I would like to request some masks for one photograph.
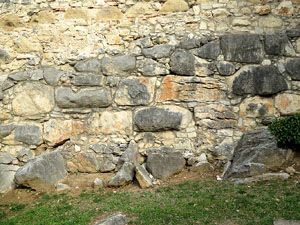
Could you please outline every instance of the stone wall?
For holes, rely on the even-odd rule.
[[[0,163],[21,165],[31,157],[56,149],[63,149],[69,172],[106,172],[115,170],[120,156],[131,140],[135,141],[141,154],[147,155],[147,149],[167,147],[192,155],[204,152],[221,160],[230,158],[236,142],[245,131],[264,127],[276,117],[289,115],[300,111],[300,1],[269,1],[250,0],[246,1],[210,0],[187,1],[179,0],[157,1],[114,1],[93,0],[89,1],[1,0],[0,8]]]

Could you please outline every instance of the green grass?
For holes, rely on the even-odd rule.
[[[280,218],[300,220],[300,184],[294,181],[266,181],[253,184],[243,185],[235,185],[230,183],[213,181],[191,181],[159,188],[154,190],[148,190],[137,192],[128,192],[120,190],[119,192],[104,192],[103,190],[88,192],[82,192],[78,197],[72,197],[67,194],[52,195],[46,194],[39,200],[30,204],[16,204],[0,205],[0,224],[5,225],[20,224],[24,225],[29,224],[52,224],[68,225],[89,224],[94,217],[103,215],[107,216],[117,212],[121,212],[127,216],[130,220],[129,224],[145,225],[158,224],[156,225],[167,224],[186,225],[203,224],[221,224],[225,221],[229,221],[236,224],[250,225],[257,224],[273,224],[273,220]]]

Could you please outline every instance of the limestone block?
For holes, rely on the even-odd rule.
[[[114,20],[121,20],[123,17],[123,13],[116,7],[111,6],[107,6],[99,9],[96,15],[96,21],[103,22]]]
[[[42,51],[42,47],[39,41],[38,40],[30,39],[24,37],[19,40],[15,41],[16,48],[17,52],[21,53],[25,53],[40,52]]]
[[[116,56],[111,58],[106,57],[102,59],[102,70],[103,74],[107,75],[116,76],[129,76],[136,68],[136,59],[134,56],[128,55],[124,55],[120,56]]]
[[[145,59],[144,62],[142,70],[143,75],[146,76],[159,76],[169,74],[169,70],[166,67],[166,66],[151,59]]]
[[[93,58],[89,59],[76,63],[74,67],[76,71],[81,72],[99,73],[101,72],[101,63],[96,58]]]
[[[101,86],[102,84],[102,76],[98,75],[94,75],[91,74],[87,75],[75,75],[71,76],[71,83],[76,86]]]
[[[60,108],[97,108],[106,107],[110,105],[112,100],[111,99],[111,94],[109,90],[105,88],[99,89],[83,89],[77,93],[73,92],[71,88],[67,88],[61,87],[63,88],[58,88],[56,91],[55,97],[57,104]]]
[[[217,59],[217,57],[221,54],[221,50],[220,47],[219,42],[211,42],[207,44],[206,44],[199,48],[199,50],[197,52],[197,56],[201,57],[199,58],[212,59]]]
[[[99,165],[98,161],[95,155],[91,153],[83,152],[82,152],[77,155],[77,167],[79,172],[86,173],[94,173],[98,172],[100,168]]]
[[[133,164],[129,162],[125,162],[122,167],[113,178],[109,181],[108,185],[111,186],[122,186],[127,184],[133,180],[134,176],[135,167],[134,164]]]
[[[259,20],[259,25],[260,27],[271,28],[277,28],[282,26],[282,20],[273,16],[270,15],[266,17],[261,17]]]
[[[15,14],[9,14],[0,18],[0,28],[8,30],[11,30],[15,28],[24,26],[23,20],[17,15]]]
[[[216,9],[212,10],[213,17],[222,17],[220,18],[224,17],[228,17],[232,14],[228,11],[226,10],[228,9],[218,8],[220,9]]]
[[[136,178],[141,188],[148,188],[152,186],[153,186],[151,179],[148,172],[147,171],[143,166],[139,165],[137,165],[135,170],[136,174]]]
[[[43,75],[45,80],[47,84],[54,86],[56,86],[58,83],[63,73],[63,71],[58,70],[52,67],[44,69],[44,73]]]
[[[240,116],[243,117],[271,117],[273,116],[275,112],[273,104],[273,100],[272,98],[252,97],[253,98],[248,98],[243,101],[240,105]]]
[[[293,15],[294,11],[293,3],[290,1],[282,1],[278,6],[276,9],[276,13],[282,16],[291,17]]]
[[[0,164],[9,164],[13,162],[13,160],[17,159],[16,158],[10,154],[8,153],[0,153]]]
[[[266,54],[273,55],[278,55],[293,56],[295,53],[293,47],[289,41],[287,35],[285,34],[272,34],[270,35],[265,35],[264,38],[264,46]]]
[[[251,25],[251,20],[250,22],[248,18],[234,18],[232,21],[232,26],[247,26]]]
[[[84,9],[78,8],[72,8],[68,9],[65,13],[64,18],[67,19],[81,19],[86,20],[88,19],[88,15],[87,13]]]
[[[231,63],[223,61],[219,61],[215,62],[215,64],[219,73],[224,76],[229,76],[235,73],[236,70],[235,65],[234,65]]]
[[[38,12],[39,13],[33,15],[31,19],[31,22],[34,23],[46,24],[49,23],[54,23],[56,22],[54,14],[50,11],[45,10]]]
[[[127,78],[129,79],[125,79],[121,81],[115,97],[115,102],[119,105],[132,105],[130,106],[139,105],[147,105],[151,102],[153,101],[154,94],[155,88],[156,78],[132,77]]]
[[[132,133],[132,113],[129,111],[124,111],[116,112],[106,111],[101,114],[99,124],[100,128],[99,132],[105,134],[123,134],[123,135]]]
[[[160,12],[164,13],[183,12],[188,10],[189,8],[188,4],[183,0],[166,0],[168,1],[164,3]]]
[[[266,5],[259,5],[254,7],[255,14],[256,13],[260,15],[267,15],[271,12],[271,8],[269,4],[264,4]]]
[[[26,82],[24,83],[19,83],[16,87],[15,85],[14,91],[16,95],[12,102],[12,106],[14,114],[20,116],[28,116],[51,112],[54,107],[55,103],[54,98],[54,92],[53,88],[47,85],[37,82]]]
[[[287,83],[283,76],[279,73],[275,67],[271,66],[258,66],[256,67],[251,67],[248,71],[244,71],[239,74],[233,81],[232,90],[234,94],[239,95],[243,95],[248,94],[265,96],[275,94],[288,88]]]
[[[4,193],[8,191],[14,187],[15,185],[14,181],[14,177],[16,172],[19,168],[19,166],[11,165],[4,165],[0,164],[0,193]]]
[[[26,124],[22,125],[16,125],[14,129],[14,139],[15,141],[24,143],[30,145],[37,145],[42,143],[42,130],[40,126],[32,124]]]
[[[162,58],[166,58],[170,57],[170,56],[174,49],[174,46],[166,44],[162,44],[164,45],[157,45],[153,47],[149,48],[144,48],[142,49],[142,53],[145,57],[149,58],[158,59]]]
[[[276,107],[279,111],[281,115],[292,115],[296,113],[300,113],[300,95],[283,93],[282,94],[278,94],[275,98],[275,105]]]
[[[253,63],[260,63],[262,60],[262,45],[260,41],[259,36],[254,34],[228,34],[230,35],[225,35],[221,37],[221,40],[220,45],[225,58],[225,60],[230,61],[238,62]]]
[[[126,17],[136,17],[146,15],[150,15],[155,14],[156,11],[153,8],[150,2],[138,2],[126,11]]]
[[[173,73],[181,75],[194,75],[195,73],[195,57],[190,53],[181,49],[177,49],[171,56],[170,60],[170,64],[171,70]]]
[[[295,80],[300,81],[300,58],[294,58],[296,59],[292,59],[287,62],[286,66],[286,70],[291,78],[293,79],[291,80]]]
[[[44,140],[46,141],[48,145],[53,146],[54,146],[68,139],[73,135],[75,135],[83,133],[86,129],[85,125],[82,122],[74,120],[65,120],[55,119],[51,119],[45,123],[44,124]]]

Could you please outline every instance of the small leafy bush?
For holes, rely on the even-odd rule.
[[[269,125],[269,129],[271,133],[275,136],[277,140],[279,145],[283,147],[290,148],[294,150],[300,151],[300,114],[295,114],[291,116],[286,118],[276,120]]]

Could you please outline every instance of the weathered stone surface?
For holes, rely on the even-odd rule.
[[[165,13],[170,12],[168,13],[176,12],[180,12],[187,11],[189,8],[187,3],[183,0],[167,0],[162,7],[161,11],[159,12]]]
[[[289,41],[287,35],[283,34],[272,34],[270,35],[265,35],[264,38],[264,46],[266,54],[273,55],[281,55],[290,56],[295,54],[293,47]]]
[[[82,152],[77,155],[78,170],[79,172],[88,173],[94,173],[98,172],[100,168],[99,165],[98,161],[94,154],[85,152]]]
[[[54,86],[56,86],[58,83],[63,73],[64,72],[56,69],[56,68],[50,67],[52,68],[48,68],[44,69],[44,78],[47,84]]]
[[[1,61],[5,63],[6,63],[10,61],[10,56],[7,51],[0,49],[0,63]]]
[[[208,173],[214,170],[214,167],[208,162],[199,162],[197,163],[190,168],[191,171],[196,172],[204,173]]]
[[[282,149],[277,147],[277,142],[274,136],[270,134],[269,130],[255,130],[247,133],[242,136],[237,145],[234,151],[233,157],[231,161],[231,164],[225,172],[224,174],[224,178],[240,178],[258,175],[271,170],[272,171],[279,170],[281,166],[288,162],[291,156],[292,151],[290,150]]]
[[[240,75],[235,78],[233,82],[232,89],[234,94],[239,95],[243,95],[248,94],[265,96],[275,94],[288,88],[287,83],[283,77],[279,73],[275,67],[271,66],[258,66],[256,67],[251,67],[248,71],[244,71],[240,73]]]
[[[166,67],[165,65],[158,63],[154,60],[150,59],[145,59],[142,70],[143,75],[146,76],[156,76],[165,75],[169,73],[169,71]]]
[[[104,220],[99,222],[99,223],[94,224],[96,225],[123,225],[127,224],[127,219],[124,215],[120,214],[118,214],[111,216]]]
[[[98,158],[99,167],[99,171],[102,172],[109,172],[115,170],[116,166],[113,162],[114,159],[113,158],[112,154],[107,154],[105,155],[100,158]]]
[[[274,115],[275,111],[275,109],[273,103],[273,99],[271,98],[264,98],[256,96],[254,97],[248,98],[243,101],[240,105],[240,116],[243,117],[258,117],[262,118],[267,117],[271,117]]]
[[[1,139],[11,134],[12,130],[13,131],[15,127],[15,125],[11,124],[7,125],[1,125],[0,128],[0,139]]]
[[[15,42],[16,49],[18,53],[25,53],[32,54],[33,52],[37,52],[37,53],[42,51],[42,46],[39,41],[31,38],[31,39],[23,37],[24,38],[19,39],[16,41]]]
[[[8,164],[12,163],[12,161],[16,159],[16,158],[11,155],[12,154],[6,153],[0,153],[0,164]]]
[[[128,76],[132,74],[132,72],[134,72],[136,68],[136,59],[134,56],[128,55],[123,55],[121,56],[117,56],[110,58],[106,57],[102,59],[102,64],[101,62],[102,68],[102,70],[105,75],[120,76]]]
[[[100,8],[97,14],[96,15],[96,20],[101,22],[105,22],[113,20],[121,20],[124,16],[122,12],[116,7],[109,6],[105,6],[105,7]]]
[[[102,76],[97,75],[93,75],[89,74],[90,75],[75,75],[71,77],[71,83],[76,86],[101,86],[102,82]]]
[[[138,153],[139,155],[137,144],[132,139],[129,144],[127,148],[119,159],[117,165],[118,169],[121,168],[124,163],[127,162],[131,163],[136,166],[138,163]]]
[[[37,69],[35,70],[29,71],[29,75],[31,79],[31,80],[35,81],[42,80],[44,75],[43,74],[43,70],[39,69]]]
[[[64,18],[67,19],[80,19],[87,20],[88,18],[87,12],[83,9],[79,8],[69,8],[65,13]]]
[[[86,130],[85,126],[82,122],[73,120],[50,119],[50,120],[44,123],[44,139],[47,143],[48,145],[53,146],[54,146],[63,142],[68,139],[73,135],[76,135],[82,133]]]
[[[43,113],[47,113],[51,111],[54,107],[55,103],[54,98],[54,91],[52,87],[43,84],[38,82],[24,82],[26,83],[21,83],[16,86],[14,90],[16,95],[12,102],[12,106],[14,114],[20,116],[28,116],[35,115]]]
[[[14,187],[15,185],[14,181],[14,177],[16,172],[19,168],[19,166],[11,165],[1,165],[0,163],[0,193],[4,193],[8,191]]]
[[[278,94],[275,98],[275,105],[281,115],[292,115],[296,113],[300,113],[300,95],[295,94],[291,94],[281,93],[283,94]]]
[[[221,52],[220,46],[218,42],[211,42],[207,44],[206,44],[201,47],[197,53],[197,54],[200,58],[211,59],[217,59]]]
[[[215,63],[219,73],[224,76],[229,76],[235,73],[236,69],[235,66],[231,63],[223,61],[218,61]]]
[[[230,35],[225,35],[221,37],[220,46],[224,55],[225,59],[225,60],[230,61],[238,62],[253,63],[260,63],[262,60],[262,45],[258,35],[254,34],[228,34]]]
[[[228,17],[232,14],[226,9],[222,8],[220,8],[212,10],[212,13],[213,17],[217,17],[220,18],[225,17],[223,18]]]
[[[289,60],[287,64],[286,65],[286,70],[292,79],[295,80],[300,81],[300,58],[294,58],[296,59]]]
[[[20,142],[30,145],[37,145],[42,143],[42,132],[40,127],[35,125],[17,125],[14,130],[14,140]]]
[[[46,24],[50,23],[54,23],[56,22],[54,14],[50,11],[45,10],[38,12],[39,13],[33,15],[31,19],[32,24],[33,23]]]
[[[60,108],[97,108],[106,107],[110,105],[111,103],[111,92],[104,88],[100,89],[83,89],[79,92],[78,93],[74,93],[71,88],[67,88],[61,87],[63,88],[57,88],[55,97],[57,104]]]
[[[122,186],[127,184],[133,180],[134,176],[135,167],[133,163],[127,162],[125,162],[122,167],[113,178],[109,181],[108,185],[111,186]]]
[[[132,78],[125,79],[121,81],[115,97],[115,102],[119,105],[129,105],[133,106],[138,105],[147,105],[151,102],[152,102],[155,89],[156,78],[146,78],[130,77]]]
[[[29,161],[15,173],[15,182],[19,185],[30,187],[36,190],[41,190],[41,191],[53,188],[53,185],[61,179],[65,177],[67,174],[64,163],[64,160],[60,152],[61,151],[52,151],[54,152],[47,153],[40,155],[33,159]]]
[[[135,113],[134,118],[134,126],[135,124],[137,130],[142,131],[159,131],[174,130],[178,130],[180,127],[182,119],[182,114],[177,112],[169,111],[171,110],[155,107],[149,107],[151,108],[142,109]]]
[[[106,134],[117,134],[115,133],[122,134],[128,134],[132,133],[132,114],[130,111],[126,111],[114,112],[106,111],[101,114],[100,119],[100,124],[99,122],[100,128],[100,132]]]
[[[8,14],[0,18],[0,27],[7,30],[11,30],[18,27],[22,27],[24,25],[23,21],[18,15],[14,14]]]
[[[277,28],[282,26],[282,20],[278,18],[271,15],[268,16],[264,17],[262,17],[260,18],[258,23],[260,27],[273,28]]]
[[[195,75],[195,57],[190,53],[181,49],[178,49],[171,55],[170,62],[171,71],[176,74],[183,75]]]
[[[74,67],[76,71],[81,72],[99,73],[101,72],[101,64],[98,59],[94,58],[90,58],[92,59],[89,59],[76,63]]]
[[[264,5],[259,5],[254,7],[255,13],[259,14],[260,15],[267,15],[271,12],[271,8],[270,5],[266,4]]]
[[[126,15],[126,17],[136,17],[142,15],[148,15],[155,14],[155,11],[152,6],[150,2],[138,2],[135,4],[127,10]]]
[[[25,162],[25,163],[29,160],[33,158],[33,155],[30,149],[28,148],[22,150],[18,153],[17,157],[20,162]]]
[[[286,32],[287,36],[291,38],[300,37],[300,28],[293,28],[295,29],[286,30]]]
[[[185,40],[179,43],[181,44],[179,44],[180,48],[182,48],[188,50],[196,48],[200,48],[199,47],[208,43],[208,38],[203,38],[199,39],[191,39]]]
[[[171,152],[167,153],[165,152],[163,153],[151,153],[148,155],[146,165],[149,172],[156,178],[160,179],[164,179],[181,171],[184,167],[186,162],[182,154],[177,152]]]
[[[142,49],[142,53],[145,57],[150,58],[157,59],[166,58],[170,57],[170,56],[174,49],[174,46],[165,44],[163,45],[157,45],[153,47],[149,48],[144,48]]]
[[[10,74],[8,76],[11,80],[18,81],[24,81],[29,79],[30,78],[30,74],[26,71],[22,71],[24,72],[18,72]]]
[[[152,186],[153,186],[152,181],[150,177],[148,172],[147,171],[143,166],[139,165],[137,165],[135,170],[136,174],[136,178],[141,188],[148,188]]]
[[[276,219],[273,224],[276,225],[300,225],[300,221],[291,220],[281,219]]]
[[[103,182],[100,178],[96,178],[93,183],[94,187],[97,187],[102,188],[103,186]]]
[[[281,15],[282,16],[291,17],[293,15],[294,11],[293,3],[290,1],[282,1],[278,6],[276,9],[277,14]]]

